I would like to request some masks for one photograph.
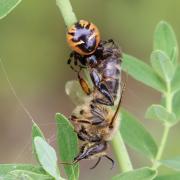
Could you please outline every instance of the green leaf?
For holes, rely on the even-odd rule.
[[[153,180],[180,180],[180,173],[176,173],[174,174],[164,175],[158,176]]]
[[[172,88],[172,92],[176,93],[176,92],[180,90],[180,66],[178,66],[175,72],[174,78],[173,78],[171,83],[172,87],[170,88]]]
[[[120,131],[125,142],[131,147],[139,152],[152,159],[156,156],[157,152],[157,146],[154,140],[150,134],[136,118],[127,112],[126,111],[122,111],[122,121],[120,127]]]
[[[173,49],[172,56],[171,60],[174,65],[177,66],[178,64],[178,47],[174,47]]]
[[[175,170],[176,170],[180,171],[180,156],[178,157],[176,157],[172,159],[162,160],[158,161],[163,165],[166,166]]]
[[[15,170],[10,172],[6,175],[8,176],[5,176],[4,180],[21,180],[19,179],[26,180],[53,180],[53,177],[51,177],[48,175],[40,174],[25,170]]]
[[[63,115],[59,113],[56,114],[57,132],[57,140],[60,156],[62,161],[65,162],[69,162],[71,163],[77,155],[78,153],[78,143],[77,136],[71,124],[67,118]],[[79,177],[79,165],[78,163],[74,165],[65,165],[64,168],[66,173],[68,177],[68,179],[78,179]]]
[[[157,90],[157,91],[164,92],[166,91],[166,87],[164,82],[158,77],[151,67],[142,61],[137,59],[138,58],[133,57],[129,55],[124,54],[123,57],[122,69],[132,76],[135,79]]]
[[[159,50],[156,50],[152,52],[151,57],[151,62],[152,66],[155,71],[164,81],[169,82],[171,81],[174,75],[175,71],[175,69],[172,63],[169,58],[164,52]]]
[[[32,130],[32,137],[33,139],[38,136],[43,138],[44,139],[45,139],[44,135],[40,128],[38,127],[36,123],[33,123]]]
[[[4,18],[4,17],[10,13],[21,1],[22,0],[0,0],[0,19]]]
[[[36,123],[33,123],[32,130],[32,145],[33,153],[35,154],[35,158],[38,160],[37,154],[36,154],[34,142],[34,138],[38,136],[43,138],[45,141],[45,138],[41,130],[37,125]]]
[[[177,64],[178,48],[178,47],[175,34],[172,28],[167,22],[163,21],[161,21],[157,26],[154,35],[154,50],[160,50],[164,51],[171,60],[175,62],[172,63]],[[175,57],[177,58],[174,58]]]
[[[173,103],[172,107],[173,106],[172,110],[173,108],[173,111],[176,115],[177,120],[180,120],[180,107],[179,109],[180,101],[180,91],[179,91],[174,95],[173,99],[172,103],[173,101],[172,105]]]
[[[58,180],[59,178],[60,180],[60,175],[57,164],[57,158],[55,150],[42,138],[40,137],[35,137],[34,142],[35,148],[37,155],[39,161],[42,166],[46,172],[50,174],[53,177]]]
[[[153,180],[156,176],[157,173],[156,170],[151,169],[147,167],[145,167],[131,171],[127,171],[129,172],[122,173],[119,175],[113,177],[112,180]]]
[[[42,167],[32,165],[28,164],[0,164],[0,177],[2,177],[2,178],[6,176],[9,172],[16,170],[23,170],[30,171],[36,173],[42,174],[46,174],[46,173]]]
[[[151,105],[147,110],[145,116],[147,119],[158,120],[163,121],[161,122],[166,123],[173,124],[177,122],[176,117],[177,116],[173,113],[168,112],[163,106],[159,105]]]

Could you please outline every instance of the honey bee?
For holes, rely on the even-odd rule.
[[[110,141],[111,141],[114,135],[117,131],[120,123],[119,118],[117,118],[119,111],[122,97],[122,93],[121,91],[121,95],[115,112],[108,106],[102,104],[96,103],[93,100],[93,96],[87,96],[86,101],[85,103],[76,107],[72,113],[70,120],[72,123],[79,139],[83,142],[79,153],[74,159],[74,163],[84,159],[93,159],[98,158],[98,160],[95,165],[90,169],[92,169],[96,167],[100,161],[102,157],[106,157],[108,159],[112,162],[112,168],[114,165],[114,160],[107,155],[108,143]]]

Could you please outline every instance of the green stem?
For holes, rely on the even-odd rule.
[[[172,98],[171,87],[170,83],[167,83],[167,87],[166,100],[166,105],[167,111],[171,113],[172,111]]]
[[[157,169],[159,167],[159,163],[158,162],[161,158],[164,150],[168,135],[170,128],[170,126],[169,125],[165,125],[164,128],[164,130],[160,145],[158,151],[158,153],[157,154],[153,165],[152,168]]]
[[[120,132],[117,132],[112,141],[112,146],[116,156],[117,161],[119,166],[119,170],[123,172],[129,171],[134,169],[133,168],[129,157],[129,156],[124,143],[122,138]]]
[[[168,136],[171,126],[169,123],[165,123],[164,128],[164,130],[160,144],[157,155],[156,154],[155,160],[152,167],[156,169],[159,167],[159,163],[158,162],[161,158],[164,151],[165,146],[167,141]],[[167,111],[171,113],[172,111],[172,96],[173,98],[171,91],[171,87],[169,82],[167,82],[167,93],[165,94],[166,106]]]
[[[76,21],[77,23],[77,19],[73,11],[71,4],[69,0],[56,0],[56,3],[59,8],[61,12],[65,23],[67,27],[68,27],[72,26]]]

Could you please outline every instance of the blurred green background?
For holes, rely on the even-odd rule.
[[[21,4],[5,18],[0,21],[0,56],[3,61],[10,79],[19,97],[30,112],[49,140],[49,143],[55,146],[55,129],[54,116],[56,112],[61,112],[69,117],[74,106],[66,95],[64,89],[65,84],[68,80],[75,79],[75,75],[71,70],[66,63],[70,52],[70,50],[66,43],[65,36],[66,29],[61,15],[55,3],[55,0],[23,0]],[[73,7],[78,19],[86,19],[95,23],[99,28],[103,39],[107,39],[112,38],[117,41],[125,52],[148,62],[152,48],[153,34],[156,24],[161,20],[165,20],[169,22],[174,29],[177,36],[178,42],[180,42],[180,23],[179,19],[180,13],[179,9],[180,5],[180,1],[176,0],[153,0],[149,1],[145,0],[71,0]],[[11,91],[4,75],[0,68],[0,163],[27,163],[34,162],[31,147],[31,121],[22,109]],[[158,143],[161,136],[162,128],[157,122],[153,122],[143,119],[145,110],[150,104],[159,102],[160,94],[128,77],[127,85],[122,105],[140,119],[152,133]],[[91,161],[85,161],[81,162],[81,179],[108,179],[117,172],[117,169],[110,170],[111,165],[108,161],[104,160],[95,170],[88,170],[95,163]],[[178,155],[180,151],[180,147],[179,136],[180,126],[177,126],[171,131],[165,151],[165,157]],[[135,168],[148,163],[147,161],[136,153],[130,150],[130,154]],[[162,172],[168,170],[162,168]]]

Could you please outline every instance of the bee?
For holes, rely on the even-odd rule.
[[[72,163],[76,163],[81,160],[86,159],[93,159],[98,158],[97,162],[96,163],[91,169],[95,168],[98,164],[100,161],[102,157],[106,157],[108,159],[112,162],[112,168],[114,165],[114,160],[107,155],[108,143],[110,141],[111,141],[114,135],[117,131],[120,123],[119,118],[117,118],[119,111],[122,97],[122,93],[121,91],[121,95],[115,112],[108,106],[102,104],[96,103],[93,100],[93,96],[87,96],[87,97],[84,103],[76,107],[72,113],[70,120],[74,127],[75,132],[76,132],[78,137],[82,142],[82,146],[80,147],[80,151],[78,155],[74,158],[74,162]]]
[[[98,103],[103,104],[109,106],[113,106],[117,104],[117,95],[120,91],[121,71],[120,65],[122,60],[122,55],[121,51],[119,47],[112,39],[105,41],[100,40],[100,34],[98,28],[92,23],[84,20],[80,20],[68,29],[67,36],[67,41],[73,51],[72,51],[68,60],[68,63],[73,70],[77,72],[79,81],[82,87],[86,94],[91,94],[90,88],[86,84],[84,79],[81,75],[81,71],[84,67],[88,70],[89,74],[95,89],[102,94],[94,93],[95,97],[94,100]],[[74,66],[70,65],[73,60],[74,62]],[[79,67],[78,70],[74,67]]]

